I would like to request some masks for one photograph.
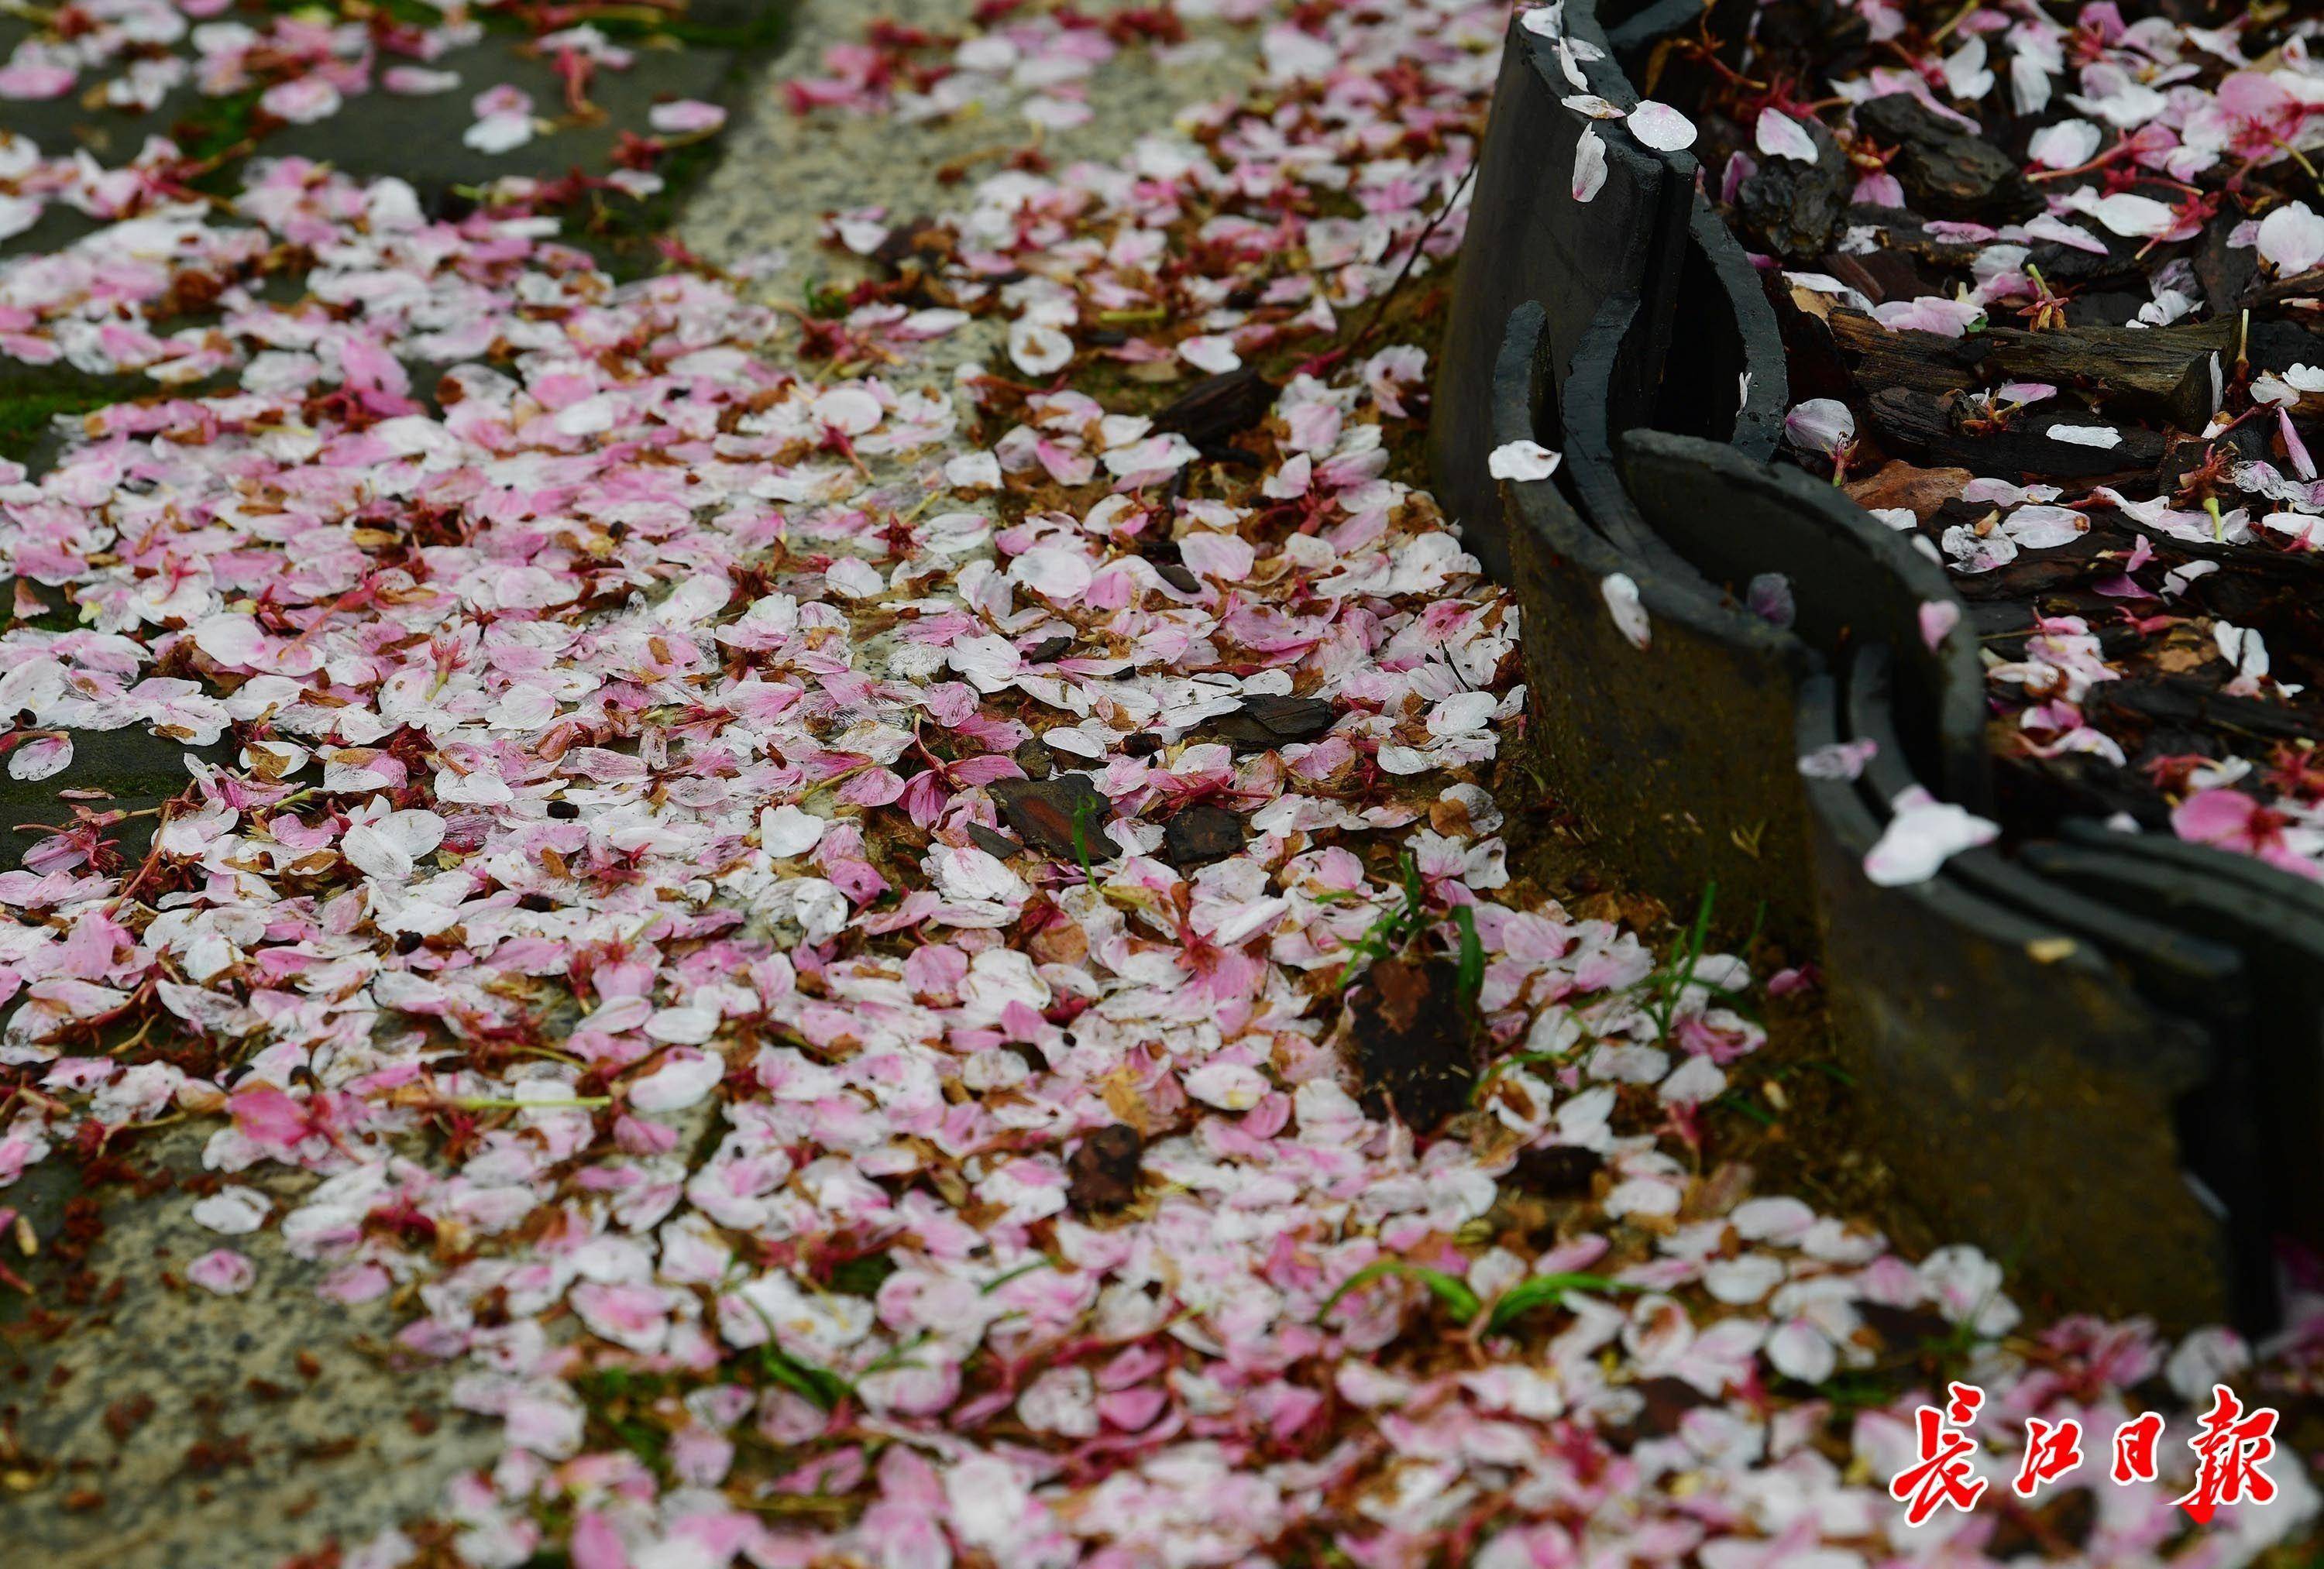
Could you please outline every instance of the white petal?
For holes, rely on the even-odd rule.
[[[2236,665],[2239,674],[2263,677],[2270,673],[2271,662],[2262,634],[2257,630],[2239,627],[2230,622],[2220,620],[2214,623],[2215,644],[2222,656]]]
[[[73,742],[69,735],[42,735],[24,743],[12,751],[9,757],[7,772],[10,777],[23,782],[36,782],[54,775],[71,765],[74,755]]]
[[[1858,778],[1867,764],[1877,752],[1877,743],[1868,739],[1840,743],[1829,743],[1803,755],[1798,761],[1798,770],[1805,777],[1832,780]]]
[[[635,1110],[652,1113],[678,1110],[699,1103],[720,1080],[725,1069],[722,1058],[693,1052],[673,1053],[657,1069],[630,1083],[626,1097]]]
[[[1937,802],[1916,789],[1901,794],[1893,804],[1894,816],[1863,863],[1866,875],[1877,886],[1898,886],[1926,881],[1952,854],[1991,842],[1998,834],[1998,825],[1972,814],[1955,804]]]
[[[1795,1243],[1817,1220],[1816,1213],[1802,1200],[1787,1197],[1772,1197],[1746,1200],[1733,1210],[1728,1218],[1738,1235],[1748,1241],[1773,1241],[1787,1243]]]
[[[1641,649],[1647,648],[1651,640],[1651,627],[1636,583],[1627,573],[1610,573],[1601,582],[1601,592],[1617,626],[1633,645]]]
[[[1569,84],[1578,91],[1586,91],[1588,87],[1587,78],[1580,68],[1575,47],[1570,40],[1559,39],[1554,46],[1562,74]]]
[[[1830,1341],[1819,1331],[1803,1320],[1794,1319],[1779,1327],[1766,1344],[1769,1363],[1783,1375],[1806,1384],[1819,1384],[1830,1377],[1837,1366],[1837,1355]]]
[[[1247,1065],[1213,1062],[1186,1074],[1182,1083],[1188,1096],[1220,1109],[1240,1112],[1256,1106],[1268,1091],[1268,1079],[1256,1069]]]
[[[1231,334],[1194,335],[1182,341],[1177,347],[1180,357],[1197,369],[1212,374],[1224,373],[1240,368],[1242,362],[1236,350]]]
[[[414,867],[413,858],[371,825],[358,823],[348,828],[343,836],[340,849],[346,860],[366,875],[396,882],[410,876]]]
[[[2296,201],[2273,209],[2259,225],[2257,245],[2260,255],[2275,267],[2279,276],[2291,277],[2314,270],[2324,259],[2324,217],[2319,217],[2305,203]]]
[[[2034,161],[2051,170],[2076,168],[2089,161],[2100,147],[2104,133],[2089,121],[2075,118],[2043,126],[2034,133],[2029,143],[2029,154]]]
[[[422,809],[409,809],[391,813],[377,825],[382,836],[414,860],[431,853],[440,846],[446,835],[447,823],[438,813]]]
[[[192,1207],[192,1216],[197,1223],[221,1234],[233,1235],[247,1234],[259,1229],[272,1207],[272,1198],[254,1188],[240,1186],[226,1186],[210,1197],[198,1200]]]
[[[1759,1301],[1785,1279],[1784,1264],[1771,1255],[1756,1252],[1706,1264],[1702,1274],[1704,1287],[1713,1298],[1727,1305],[1742,1306]]]
[[[464,143],[471,149],[489,154],[503,153],[533,140],[534,127],[531,115],[522,113],[503,113],[485,116],[468,126],[463,136]]]
[[[2024,548],[2049,548],[2076,541],[2087,528],[2086,519],[2079,513],[2062,507],[2038,505],[2020,508],[2009,514],[2001,527],[2010,538]],[[2093,443],[2088,445],[2114,445]]]
[[[1942,68],[1949,90],[1955,97],[1973,102],[1985,96],[1994,85],[1994,75],[1987,69],[1987,49],[1983,38],[1973,36],[1956,51],[1943,60]]]
[[[1592,127],[1585,126],[1576,146],[1572,183],[1572,193],[1576,203],[1589,203],[1603,188],[1607,177],[1607,159],[1604,142]]]
[[[1632,134],[1644,145],[1664,151],[1678,151],[1692,146],[1698,136],[1696,127],[1687,116],[1672,107],[1651,99],[1642,100],[1628,117],[1628,125]]]
[[[820,841],[828,825],[826,820],[789,804],[762,810],[760,819],[761,845],[769,855],[779,858],[804,855],[812,850]]]
[[[816,418],[825,427],[849,436],[859,436],[870,432],[881,423],[884,412],[876,396],[862,387],[840,387],[825,392],[816,399],[813,407]]]
[[[2169,233],[2179,222],[2172,208],[2157,200],[2130,193],[2116,193],[2090,204],[2090,210],[2102,225],[2117,235],[2128,238],[2152,238]]]
[[[1038,546],[1019,555],[1012,564],[1009,574],[1011,580],[1054,601],[1061,603],[1072,603],[1091,587],[1094,573],[1090,562],[1077,551],[1056,546]]]
[[[2011,56],[2010,69],[2013,102],[2020,115],[2036,115],[2046,107],[2051,100],[2053,86],[2051,75],[2041,60],[2021,49]]]
[[[649,110],[649,123],[655,131],[667,134],[681,134],[715,131],[726,122],[728,111],[715,105],[697,100],[687,99],[656,105]]]
[[[192,637],[198,650],[221,665],[233,666],[246,664],[262,650],[269,639],[252,616],[223,612],[202,619],[192,628]]]
[[[1484,692],[1465,692],[1453,694],[1436,705],[1428,715],[1426,725],[1431,734],[1439,737],[1475,732],[1483,729],[1499,703],[1494,693]]]
[[[1489,454],[1488,468],[1490,478],[1528,482],[1547,479],[1554,473],[1561,461],[1561,454],[1528,440],[1519,440],[1499,446]]]
[[[1802,449],[1835,456],[1855,439],[1857,428],[1852,412],[1845,403],[1834,399],[1812,399],[1796,405],[1785,417],[1785,433]]]
[[[708,1041],[715,1035],[720,1021],[720,1015],[715,1005],[696,1002],[675,1006],[656,1009],[646,1021],[643,1030],[650,1038],[670,1044],[696,1045]]]
[[[1056,327],[1019,319],[1010,325],[1008,340],[1010,358],[1019,368],[1028,375],[1045,376],[1063,368],[1073,357],[1073,341]]]

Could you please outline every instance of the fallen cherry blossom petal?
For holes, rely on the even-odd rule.
[[[1645,99],[1630,111],[1625,123],[1632,134],[1644,145],[1663,151],[1682,151],[1694,144],[1698,133],[1693,122],[1677,110],[1651,99]]]
[[[1528,440],[1520,440],[1498,446],[1488,456],[1488,470],[1490,478],[1523,482],[1545,481],[1555,473],[1563,455]]]

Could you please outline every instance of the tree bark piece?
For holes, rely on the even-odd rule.
[[[2158,432],[2116,423],[2121,440],[2111,449],[2080,445],[2053,438],[2047,433],[2057,426],[2093,426],[2111,423],[2100,416],[2088,413],[2028,415],[1997,431],[1973,432],[1962,429],[1956,418],[1956,406],[1909,387],[1888,387],[1875,392],[1867,403],[1870,422],[1885,445],[1909,458],[1938,466],[1960,466],[1979,474],[2050,480],[2092,480],[2153,472],[2164,454],[2167,440]]]
[[[1978,367],[1985,357],[1987,341],[1981,337],[1950,338],[1922,330],[1893,331],[1860,312],[1835,308],[1825,318],[1846,367],[1867,396],[1884,387],[1906,387],[1938,396],[1976,386]]]
[[[1998,326],[1988,329],[1992,362],[2010,376],[2078,389],[2138,413],[2159,415],[2185,430],[2200,431],[2216,410],[2218,391],[2233,365],[2236,327],[2232,321],[2152,328],[2076,327],[2038,332]]]
[[[1858,106],[1857,124],[1881,142],[1897,145],[1898,152],[1889,167],[1923,211],[1936,217],[1985,221],[2023,218],[2040,209],[2041,198],[2023,177],[2015,161],[1997,147],[1942,119],[1908,95],[1896,94]]]

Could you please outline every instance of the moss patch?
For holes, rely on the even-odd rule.
[[[63,417],[78,417],[120,400],[119,390],[88,387],[68,387],[52,390],[0,390],[0,459],[29,464],[41,444],[53,434],[53,421]]]

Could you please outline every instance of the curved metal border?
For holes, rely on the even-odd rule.
[[[1551,43],[1513,23],[1443,354],[1431,443],[1442,492],[1480,556],[1517,586],[1531,704],[1554,789],[1646,890],[1685,908],[1710,881],[1768,910],[1772,933],[1823,959],[1836,1035],[1883,1110],[1876,1141],[1946,1225],[2080,1303],[2190,1324],[2227,1316],[2257,1331],[2277,1314],[2274,1237],[2324,1241],[2324,887],[2224,852],[2067,823],[2060,841],[1966,851],[1908,888],[1875,886],[1863,864],[1907,789],[1991,814],[1985,684],[1969,618],[1942,569],[1829,487],[1770,464],[1789,395],[1780,332],[1757,271],[1700,192],[1696,161],[1639,147],[1618,122],[1586,122],[1559,101],[1573,90]],[[1626,108],[1637,101],[1621,65],[1704,14],[1697,0],[1626,5],[1610,38],[1589,0],[1567,0],[1565,32],[1603,51],[1582,66],[1590,90]],[[1492,447],[1524,438],[1565,453],[1554,480],[1495,486],[1484,471]],[[1877,745],[1858,779],[1803,778],[1797,759],[1818,746],[1866,739]],[[1593,203],[1573,202],[1567,175],[1585,124],[1607,143],[1608,179]],[[1742,607],[1751,580],[1771,571],[1787,578],[1797,618],[1778,628]],[[1920,629],[1926,606],[1950,607],[1955,629],[1930,647]],[[1627,593],[1644,616],[1644,642],[1614,608]]]
[[[1576,91],[1551,41],[1512,20],[1483,144],[1465,245],[1440,357],[1429,443],[1439,499],[1491,573],[1506,580],[1513,564],[1499,495],[1487,470],[1494,372],[1512,308],[1528,301],[1543,307],[1554,381],[1559,385],[1608,299],[1627,294],[1640,302],[1638,363],[1646,386],[1658,387],[1684,298],[1697,305],[1686,319],[1688,355],[1724,355],[1738,405],[1723,420],[1679,422],[1687,434],[1715,435],[1757,458],[1773,455],[1788,401],[1788,381],[1776,318],[1751,263],[1698,191],[1700,167],[1690,153],[1663,153],[1638,144],[1619,121],[1588,121],[1561,102]],[[1566,0],[1565,33],[1595,48],[1600,58],[1575,62],[1591,91],[1628,110],[1638,102],[1589,0]],[[1570,182],[1576,148],[1586,128],[1605,143],[1608,179],[1591,202],[1576,202]]]

